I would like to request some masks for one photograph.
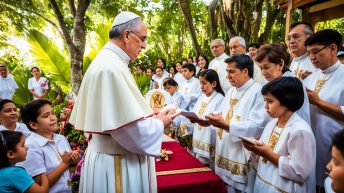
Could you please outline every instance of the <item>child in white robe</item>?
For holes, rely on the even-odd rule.
[[[201,89],[203,93],[197,101],[195,105],[193,110],[197,115],[203,119],[205,119],[205,115],[215,112],[220,111],[220,106],[223,100],[224,96],[224,92],[221,87],[221,86],[217,72],[211,69],[206,69],[200,72],[199,77]],[[214,169],[215,152],[216,128],[210,125],[208,126],[202,126],[197,123],[194,124],[193,139],[193,151],[196,158],[204,164],[210,165],[210,168]]]
[[[182,96],[182,100],[180,108],[187,111],[192,111],[196,102],[201,94],[200,85],[199,80],[193,76],[195,76],[195,74],[196,70],[194,65],[192,64],[187,64],[189,63],[182,65],[183,71],[183,75],[186,80],[181,84],[178,91]],[[186,145],[190,147],[192,142],[191,139],[193,129],[193,125],[190,121],[190,120],[184,117],[182,117],[180,126],[178,130],[178,136],[179,136],[185,139]]]
[[[253,153],[251,159],[258,161],[257,172],[254,187],[254,192],[258,193],[262,192],[267,193],[292,192],[303,193],[311,193],[315,192],[315,169],[316,151],[315,138],[311,128],[308,123],[295,112],[302,107],[304,99],[303,87],[301,81],[294,77],[280,77],[266,84],[262,89],[262,94],[264,95],[266,112],[274,119],[267,124],[259,141],[252,139],[252,142],[243,140],[244,147]]]

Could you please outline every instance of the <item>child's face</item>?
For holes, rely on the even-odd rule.
[[[268,94],[264,95],[265,107],[265,108],[267,112],[270,116],[270,117],[274,118],[278,118],[284,114],[288,111],[286,107],[280,104],[279,100],[274,96],[270,93],[266,93]]]
[[[162,77],[163,73],[161,69],[159,68],[158,67],[155,71],[156,76],[161,77]]]
[[[11,161],[11,163],[15,164],[16,163],[20,162],[25,161],[27,153],[27,149],[28,149],[25,145],[25,139],[24,135],[22,135],[20,140],[18,144],[17,144],[15,148],[16,150],[16,151],[9,154],[13,154],[9,156],[9,157]]]
[[[213,92],[216,86],[216,82],[215,81],[212,83],[211,83],[208,81],[202,76],[199,77],[202,93],[203,92],[206,96],[210,96]]]
[[[36,123],[32,122],[30,122],[30,127],[34,129],[36,133],[40,134],[44,136],[46,136],[43,134],[51,134],[51,133],[56,131],[57,129],[57,120],[56,116],[53,111],[53,110],[49,104],[46,104],[39,109],[39,114],[37,118],[37,122]]]
[[[201,56],[199,56],[198,63],[199,67],[203,69],[206,68],[206,60]]]
[[[0,112],[0,120],[2,124],[6,124],[16,123],[18,120],[19,116],[17,108],[14,103],[9,102],[5,104],[4,104],[3,108]]]
[[[329,175],[333,181],[332,182],[332,188],[334,191],[335,192],[344,192],[344,185],[343,181],[344,177],[344,157],[338,149],[334,146],[332,146],[331,155],[332,153],[332,158],[330,162],[328,163],[327,168],[329,171]]]
[[[181,73],[182,73],[182,67],[181,63],[177,62],[179,63],[176,63],[176,70]]]
[[[183,74],[184,78],[188,80],[192,78],[194,73],[193,71],[189,71],[189,69],[185,68],[183,68]]]
[[[177,88],[176,86],[172,86],[168,84],[167,83],[165,87],[164,87],[166,91],[170,93],[172,96],[174,94]]]

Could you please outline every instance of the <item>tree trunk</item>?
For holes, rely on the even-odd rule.
[[[201,50],[197,40],[197,38],[194,26],[193,25],[191,14],[189,7],[186,1],[187,0],[178,0],[179,5],[184,16],[186,22],[188,26],[189,32],[190,30],[190,35],[192,39],[193,44],[196,54],[197,58],[201,53]]]
[[[267,9],[266,23],[264,31],[260,36],[258,40],[258,41],[260,44],[267,43],[272,30],[272,27],[275,21],[276,21],[276,17],[280,10],[276,7],[276,9],[274,5],[271,5],[269,0],[265,0],[266,5]]]
[[[58,21],[60,27],[63,35],[63,38],[66,44],[69,51],[71,62],[71,73],[72,91],[76,94],[78,94],[82,79],[82,69],[83,57],[85,49],[86,41],[86,36],[85,15],[86,11],[90,4],[90,0],[78,0],[77,7],[76,9],[74,0],[69,0],[69,5],[72,12],[73,18],[74,19],[73,26],[74,37],[72,38],[71,34],[68,32],[67,27],[62,14],[58,5],[55,0],[50,0],[49,2],[54,11],[54,15]]]
[[[220,14],[223,21],[224,26],[225,24],[226,31],[229,36],[233,35],[237,35],[237,31],[234,29],[233,25],[233,21],[230,16],[231,12],[228,13],[230,15],[227,15],[227,12],[224,8],[223,2],[224,1],[220,0],[220,10],[221,14]]]
[[[254,18],[253,27],[251,38],[253,41],[257,41],[258,39],[258,35],[260,27],[262,16],[262,9],[264,1],[265,0],[256,0],[255,5],[255,9],[254,9],[256,16],[256,18]]]
[[[211,39],[213,39],[217,38],[217,21],[216,17],[215,12],[218,2],[218,0],[213,0],[208,7],[209,24],[210,26],[210,33]]]

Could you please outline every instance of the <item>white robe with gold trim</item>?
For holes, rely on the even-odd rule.
[[[194,126],[193,137],[193,151],[195,154],[196,158],[200,160],[203,164],[208,164],[214,161],[215,152],[216,128],[212,126],[203,127],[196,123],[195,122]],[[205,116],[211,113],[220,111],[221,104],[223,100],[224,96],[216,91],[212,91],[214,92],[208,97],[204,94],[199,98],[193,110],[197,114],[200,112],[201,106],[203,102],[208,105],[202,111],[204,112],[199,116],[205,120]]]
[[[313,130],[316,139],[317,149],[317,156],[316,171],[317,185],[323,187],[324,181],[327,176],[325,173],[327,163],[331,160],[330,150],[329,152],[332,142],[332,138],[339,130],[343,129],[344,121],[340,121],[331,116],[327,113],[316,106],[311,104],[310,107],[311,127]],[[343,106],[344,104],[344,87],[342,83],[344,82],[344,65],[337,61],[334,65],[323,71],[319,70],[315,73],[312,74],[304,81],[304,85],[311,90],[314,90],[318,79],[323,80],[329,79],[322,87],[318,93],[318,94],[321,99],[336,105]]]
[[[221,86],[224,91],[225,92],[226,92],[232,87],[229,82],[227,78],[227,70],[226,72],[227,65],[225,62],[226,59],[230,57],[225,53],[223,53],[223,54],[219,56],[214,58],[209,64],[209,69],[213,69],[214,70],[218,73]]]
[[[150,156],[159,156],[162,140],[163,128],[163,124],[160,120],[152,118],[148,118],[153,112],[141,94],[128,68],[127,63],[130,58],[126,53],[113,43],[109,42],[103,48],[92,62],[85,75],[71,115],[70,122],[74,125],[76,129],[82,130],[88,133],[93,133],[85,157],[85,161],[81,173],[79,193],[92,193],[96,192],[109,193],[113,193],[120,189],[124,192],[142,192],[146,193],[157,192],[154,158]]]
[[[233,115],[230,124],[230,132],[223,130],[221,139],[217,134],[216,141],[215,172],[220,176],[225,183],[238,190],[248,192],[253,188],[254,178],[253,179],[254,173],[251,167],[248,167],[249,153],[243,146],[239,136],[252,137],[259,139],[264,128],[269,119],[269,117],[264,108],[264,100],[261,94],[261,86],[252,79],[249,79],[244,85],[239,88],[232,88],[227,92],[222,105],[222,115],[224,120],[230,106],[230,97],[238,99],[243,95],[243,96],[234,108]],[[247,88],[245,95],[244,93]]]
[[[280,155],[278,166],[268,161],[262,160],[265,159],[260,156],[257,171],[257,176],[255,181],[254,192],[257,193],[281,193],[281,191],[287,192],[304,193],[315,193],[315,161],[316,157],[315,142],[315,138],[309,124],[296,113],[294,113],[289,119],[284,128],[279,128],[276,126],[278,119],[274,119],[267,124],[260,139],[264,144],[268,144],[272,131],[273,133],[274,128],[276,132],[280,133],[280,137],[273,150],[276,153]]]

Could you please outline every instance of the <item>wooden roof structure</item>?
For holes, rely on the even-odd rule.
[[[298,8],[302,10],[302,14],[303,21],[309,22],[313,27],[319,22],[344,17],[344,0],[277,0],[277,4],[280,8],[285,9],[287,14],[286,19],[286,39],[289,32],[289,27],[292,22],[291,17],[293,9]]]

